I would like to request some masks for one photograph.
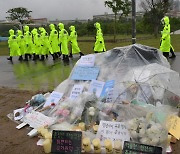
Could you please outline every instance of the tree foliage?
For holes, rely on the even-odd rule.
[[[130,12],[131,8],[130,5],[131,7],[131,2],[128,0],[107,0],[109,1],[105,1],[105,6],[109,7],[111,9],[115,16],[114,21],[114,41],[116,41],[116,28],[117,18],[117,14],[120,14],[120,18],[122,16],[127,16]]]
[[[144,18],[144,24],[148,26],[151,26],[153,28],[154,34],[156,37],[157,35],[159,30],[161,18],[162,19],[168,11],[171,5],[171,2],[168,0],[141,0],[141,5],[140,3],[141,8],[145,11]]]
[[[24,23],[25,19],[27,19],[31,17],[30,14],[32,11],[30,11],[26,8],[20,7],[16,7],[18,8],[14,8],[7,10],[9,11],[5,12],[9,14],[9,16],[5,18],[9,19],[13,21],[15,20],[19,21],[22,25]]]

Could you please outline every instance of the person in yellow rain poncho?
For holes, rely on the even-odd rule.
[[[58,59],[58,55],[57,52],[58,54],[60,50],[59,46],[58,33],[56,29],[55,28],[54,24],[50,24],[49,26],[51,31],[50,34],[49,39],[52,49],[53,56],[52,54],[53,58],[54,61],[57,57]]]
[[[25,61],[28,61],[28,56],[31,60],[31,56],[33,53],[33,48],[32,35],[29,30],[29,26],[25,25],[27,26],[22,27],[24,28],[24,37],[26,45],[25,56]]]
[[[39,27],[39,29],[41,33],[42,48],[43,51],[42,51],[44,54],[44,56],[45,54],[47,59],[49,54],[53,55],[52,49],[49,41],[49,36],[45,29],[43,27]]]
[[[69,40],[71,43],[71,51],[69,57],[73,57],[73,54],[77,54],[77,52],[80,56],[80,57],[84,55],[80,50],[79,45],[78,47],[77,37],[77,33],[75,29],[75,26],[70,26],[69,28],[71,32],[70,33]]]
[[[8,39],[8,44],[10,51],[10,57],[6,59],[8,60],[11,60],[12,62],[12,57],[15,56],[20,56],[21,55],[19,47],[17,41],[16,36],[14,34],[14,30],[12,29],[10,29],[9,32],[10,35]]]
[[[64,25],[63,23],[59,23],[58,26],[60,30],[59,33],[59,38],[60,50],[63,55],[63,60],[68,61],[69,61],[69,59],[68,54],[69,56],[68,44],[69,36],[67,31],[65,30]]]
[[[161,21],[163,25],[163,31],[161,31],[161,36],[162,34],[161,38],[160,49],[163,53],[163,55],[167,58],[169,58],[170,46],[171,48],[170,39],[170,30],[169,17],[167,16],[165,16]]]
[[[17,41],[20,51],[20,55],[19,59],[20,61],[23,60],[23,55],[25,54],[26,46],[23,34],[21,30],[17,30]]]
[[[32,36],[34,45],[33,48],[34,53],[33,56],[34,54],[33,60],[35,60],[39,59],[39,54],[40,56],[42,51],[41,42],[40,35],[38,33],[37,29],[35,28],[31,31],[33,38]]]
[[[94,47],[94,52],[97,53],[106,51],[105,45],[104,42],[103,34],[101,28],[100,23],[96,22],[95,25],[97,31],[96,34],[96,41]]]

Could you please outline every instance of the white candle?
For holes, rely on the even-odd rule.
[[[120,141],[118,140],[114,142],[114,153],[117,154],[122,154],[122,145]]]
[[[82,141],[85,152],[90,152],[91,150],[91,143],[89,138],[84,138],[83,141]]]
[[[51,151],[51,139],[46,139],[43,143],[44,152],[46,153],[50,153]]]
[[[104,143],[106,151],[107,154],[109,154],[113,152],[113,149],[111,140],[107,139],[104,141]]]
[[[79,128],[83,131],[85,131],[85,124],[86,123],[82,122],[80,123],[79,124]]]
[[[98,137],[96,140],[95,138],[92,142],[92,143],[94,147],[94,153],[101,153],[101,148],[100,139]]]

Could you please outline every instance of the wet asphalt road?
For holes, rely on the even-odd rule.
[[[44,61],[45,62],[39,61],[36,62],[32,61],[24,62],[19,62],[17,58],[13,58],[13,64],[9,61],[6,60],[7,56],[1,56],[0,59],[0,86],[3,86],[25,90],[30,90],[35,91],[39,90],[48,91],[54,90],[53,89],[68,77],[72,69],[79,57],[77,56],[70,60],[69,64],[64,63],[61,59],[54,61],[53,62],[52,57],[49,57],[49,59]],[[176,53],[177,57],[175,59],[171,59],[169,60],[172,69],[180,73],[180,53]]]
[[[27,62],[25,61],[19,62],[16,56],[13,58],[13,62],[11,62],[7,60],[7,56],[1,56],[0,59],[0,86],[3,86],[25,90],[30,90],[35,91],[39,90],[48,91],[52,90],[63,81],[68,77],[74,65],[79,58],[80,57],[76,57],[72,59],[71,59],[69,63],[65,63],[60,59],[53,61],[51,57],[44,61],[37,61],[35,62],[31,60]]]

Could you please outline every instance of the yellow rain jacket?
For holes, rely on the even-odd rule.
[[[9,32],[10,35],[8,41],[8,45],[10,50],[10,54],[11,58],[13,56],[20,56],[21,55],[19,47],[17,41],[16,36],[14,34],[14,30],[10,29]]]

